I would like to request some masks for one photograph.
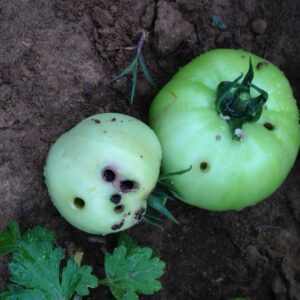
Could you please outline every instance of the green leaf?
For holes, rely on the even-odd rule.
[[[134,68],[137,66],[138,62],[137,57],[135,57],[129,65],[122,71],[110,80],[107,82],[101,85],[103,86],[111,83],[132,72],[133,72]]]
[[[129,65],[122,71],[110,80],[107,82],[101,85],[102,86],[106,85],[113,82],[130,73],[132,73],[132,84],[130,98],[130,104],[134,104],[133,103],[135,96],[138,77],[138,66],[140,65],[143,73],[145,77],[149,82],[150,84],[156,88],[156,85],[147,67],[141,52],[143,44],[145,40],[145,34],[143,33],[140,39],[136,48],[137,49],[136,54],[136,55]]]
[[[153,255],[153,251],[149,248],[143,248],[133,245],[132,241],[129,240],[129,244],[124,243],[115,248],[112,254],[107,253],[105,256],[105,266],[106,278],[100,281],[100,284],[108,286],[114,297],[118,300],[131,300],[138,299],[138,295],[141,294],[150,295],[161,289],[161,284],[157,279],[163,275],[165,266],[165,263]],[[129,249],[125,247],[129,245]]]
[[[68,300],[75,292],[81,296],[85,296],[89,294],[88,288],[95,288],[98,284],[98,278],[91,274],[92,268],[89,266],[84,266],[80,267],[76,263],[73,258],[68,260],[67,265],[63,270],[62,275],[62,287],[63,293]]]
[[[53,245],[52,244],[54,243],[55,239],[54,233],[47,229],[39,226],[37,226],[33,228],[28,230],[22,237],[22,240],[27,243],[38,244],[36,243],[49,244]]]
[[[174,172],[172,172],[160,175],[159,177],[159,181],[161,181],[169,178],[170,177],[184,174],[188,172],[192,169],[192,165],[190,166],[186,169]]]
[[[138,68],[138,64],[135,64],[133,68],[132,86],[130,100],[130,104],[133,104],[133,102],[135,94],[137,82]]]
[[[53,299],[60,299],[62,296],[62,292],[59,280],[59,267],[60,263],[63,258],[63,250],[59,248],[52,250],[52,244],[48,242],[34,244],[28,243],[21,241],[23,242],[18,243],[16,251],[14,252],[12,261],[8,266],[11,275],[10,280],[14,283],[29,289],[36,289],[41,291],[49,297]]]
[[[9,291],[6,292],[2,294],[0,294],[0,300],[47,300],[49,299],[42,291],[38,290],[31,290],[25,289],[17,285],[9,285]]]
[[[137,243],[131,236],[127,234],[121,233],[118,238],[118,245],[122,245],[126,247],[128,252],[130,250],[135,248],[139,248],[138,244]]]
[[[17,241],[21,239],[21,236],[20,232],[19,227],[16,221],[13,221],[9,223],[8,227],[4,231],[0,233],[0,256],[3,255],[10,253],[14,250],[15,246]]]
[[[175,217],[173,215],[165,206],[163,202],[160,198],[156,197],[151,194],[148,198],[147,201],[148,205],[155,210],[159,211],[160,213],[172,221],[177,224],[179,224],[179,223]]]
[[[147,79],[150,84],[156,88],[157,87],[145,63],[144,59],[141,52],[140,54],[139,52],[138,59],[140,64],[144,75],[146,79]]]
[[[156,222],[158,221],[152,221],[149,217],[149,215],[147,218],[147,215],[143,217],[143,221],[146,223],[147,223],[160,229],[163,230],[163,226],[158,223]]]
[[[60,266],[65,254],[62,248],[53,248],[54,240],[54,234],[46,229],[40,227],[36,227],[26,232],[15,244],[11,261],[8,266],[10,274],[10,281],[14,284],[9,286],[9,290],[0,295],[0,299],[43,300],[47,300],[60,299],[67,300],[71,299],[75,292],[79,295],[89,295],[88,287],[96,287],[98,284],[98,280],[95,276],[91,275],[91,267],[87,266],[80,266],[76,264],[73,258],[70,258],[60,274]]]

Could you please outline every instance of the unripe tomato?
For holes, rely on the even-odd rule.
[[[163,159],[162,164],[164,172],[172,172],[193,166],[191,170],[183,175],[172,177],[172,183],[180,191],[185,202],[206,209],[219,211],[228,210],[238,210],[256,203],[268,197],[282,184],[294,163],[299,149],[300,138],[299,121],[299,112],[289,82],[283,73],[274,65],[268,61],[251,53],[240,50],[219,49],[207,52],[184,66],[161,90],[153,101],[150,111],[150,124],[158,136],[163,150]]]
[[[121,114],[108,113],[92,116],[82,121],[72,129],[59,137],[49,151],[44,173],[50,197],[55,205],[64,218],[77,228],[90,233],[105,234],[124,230],[141,221],[146,209],[147,199],[149,194],[155,186],[159,174],[161,158],[161,148],[157,137],[149,127],[135,118]]]

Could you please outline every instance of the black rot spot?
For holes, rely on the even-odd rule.
[[[138,188],[139,187],[137,182],[136,182],[132,180],[125,180],[120,182],[120,188],[121,192],[125,193],[130,192],[136,191]]]
[[[268,62],[264,61],[257,63],[256,68],[258,70],[259,70],[267,66],[268,64]]]
[[[119,194],[114,194],[110,197],[110,201],[115,204],[119,204],[121,201],[121,195]]]
[[[100,120],[96,119],[91,119],[91,121],[96,122],[94,123],[100,124],[102,122]]]
[[[115,116],[114,118],[111,119],[111,122],[115,122],[116,120]]]
[[[275,127],[272,123],[268,122],[265,122],[263,125],[267,130],[272,131],[276,128]]]
[[[104,181],[108,182],[112,182],[116,179],[116,175],[115,171],[109,168],[105,168],[107,169],[104,169],[102,173],[102,178],[103,176]]]
[[[146,211],[147,210],[143,207],[141,207],[137,212],[136,210],[134,217],[137,222],[140,222],[142,219]]]
[[[201,162],[200,165],[200,170],[203,172],[208,172],[210,168],[209,164],[206,162]]]
[[[110,228],[115,231],[116,230],[120,229],[124,224],[124,218],[119,224],[115,224]]]
[[[80,209],[80,210],[84,208],[85,204],[85,201],[83,199],[76,197],[73,202],[75,207],[78,209]]]

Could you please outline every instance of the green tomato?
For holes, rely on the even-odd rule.
[[[295,161],[299,148],[300,138],[298,109],[288,80],[276,66],[262,58],[241,50],[220,49],[210,51],[200,56],[185,66],[166,84],[155,98],[150,110],[150,124],[158,136],[163,150],[162,170],[167,173],[192,167],[191,171],[179,176],[172,177],[172,183],[180,191],[184,201],[195,206],[216,211],[237,210],[253,205],[269,196],[282,184]],[[250,57],[253,67],[249,63]]]
[[[46,184],[51,198],[56,207],[64,218],[77,228],[90,233],[103,234],[124,230],[141,221],[146,209],[147,199],[149,194],[155,186],[159,175],[161,156],[161,146],[155,134],[147,125],[132,117],[115,113],[94,115],[82,121],[72,129],[60,136],[51,148],[48,155],[44,172]]]

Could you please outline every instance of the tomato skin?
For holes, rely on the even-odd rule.
[[[218,211],[233,210],[239,210],[255,204],[271,195],[284,181],[295,161],[299,148],[300,141],[299,118],[299,112],[288,80],[276,66],[262,58],[243,50],[217,49],[201,55],[182,68],[161,90],[155,98],[150,109],[150,123],[161,143],[163,151],[162,167],[164,172],[174,172],[192,166],[191,171],[179,176],[173,176],[172,183],[180,191],[185,202],[201,208]],[[233,81],[242,73],[246,73],[249,67],[250,56],[254,67],[254,77],[253,84],[268,93],[268,99],[258,120],[252,123],[245,123],[242,128],[243,136],[242,140],[234,140],[227,122],[217,112],[215,106],[216,92],[218,84],[223,81]]]

